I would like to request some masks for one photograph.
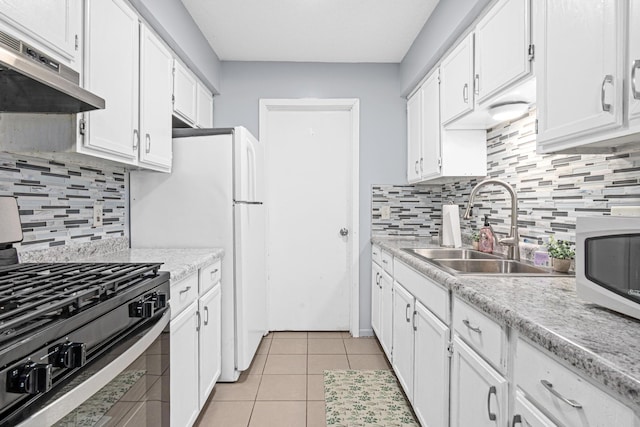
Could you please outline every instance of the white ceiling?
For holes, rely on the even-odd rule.
[[[262,61],[399,63],[426,22],[439,0],[181,0],[221,60]]]

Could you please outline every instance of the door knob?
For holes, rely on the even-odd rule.
[[[342,228],[339,232],[342,237],[343,235],[343,237],[348,235],[349,233],[348,229],[346,228]]]

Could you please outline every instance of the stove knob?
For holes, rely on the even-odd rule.
[[[30,394],[34,395],[39,393],[43,393],[51,389],[52,385],[51,371],[53,367],[49,364],[39,364],[30,362],[9,370],[7,374],[7,391],[13,393]]]
[[[149,318],[153,316],[155,312],[154,301],[137,301],[129,304],[129,316],[139,318]]]
[[[49,360],[54,367],[65,368],[78,368],[84,366],[86,363],[86,346],[84,343],[66,342],[50,350],[51,356]]]
[[[158,309],[165,308],[167,304],[167,298],[166,294],[162,293],[154,293],[152,298],[156,310]]]

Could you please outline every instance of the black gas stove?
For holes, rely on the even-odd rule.
[[[0,425],[14,425],[39,408],[38,402],[46,401],[48,395],[69,381],[111,349],[138,332],[143,328],[150,328],[168,308],[169,286],[169,273],[159,271],[160,263],[126,263],[122,264],[104,263],[56,263],[52,264],[18,264],[0,267]]]

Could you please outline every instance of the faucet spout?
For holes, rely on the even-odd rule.
[[[476,196],[479,190],[483,187],[490,184],[501,186],[507,190],[511,200],[511,222],[509,235],[505,238],[498,241],[499,244],[508,246],[508,258],[514,260],[520,261],[519,241],[519,237],[517,225],[518,222],[517,217],[517,204],[518,202],[517,195],[513,187],[504,181],[493,178],[483,180],[472,189],[466,209],[463,218],[468,219],[471,217],[472,207]]]

